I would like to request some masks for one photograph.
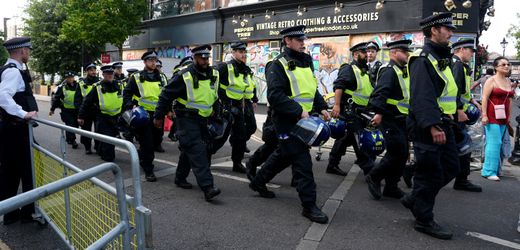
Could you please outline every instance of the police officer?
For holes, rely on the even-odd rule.
[[[100,81],[99,77],[97,75],[96,65],[94,63],[90,63],[85,66],[86,76],[85,78],[79,78],[79,86],[77,90],[75,95],[75,99],[78,103],[77,107],[81,106],[84,98],[90,93],[94,84]],[[85,116],[83,118],[84,122],[83,125],[80,125],[81,129],[89,131],[93,130],[92,129],[92,125],[94,125],[96,116],[96,110],[86,110]],[[81,136],[80,141],[85,147],[85,153],[88,155],[92,154],[91,146],[92,144],[92,139],[88,137]],[[95,143],[94,147],[97,152],[99,143],[96,139],[94,142]]]
[[[369,99],[368,109],[376,113],[372,120],[372,125],[376,127],[379,126],[384,134],[386,153],[379,163],[372,169],[366,177],[366,181],[370,192],[374,199],[379,200],[381,197],[381,190],[380,183],[382,179],[386,179],[386,184],[382,195],[388,197],[400,199],[404,194],[403,191],[399,189],[397,185],[400,179],[408,157],[408,143],[406,129],[406,117],[408,113],[409,101],[409,77],[406,66],[410,50],[411,40],[400,40],[386,43],[389,50],[390,62],[380,67],[378,75],[377,84]]]
[[[153,117],[161,89],[167,82],[166,78],[156,69],[157,55],[156,51],[148,51],[143,54],[142,59],[145,65],[144,70],[137,72],[133,74],[123,92],[124,97],[124,106],[126,110],[131,109],[137,105],[141,106],[149,113],[150,117]],[[162,128],[155,127],[152,118],[146,126],[133,130],[140,145],[139,151],[140,163],[145,173],[146,180],[150,182],[155,182],[156,178],[153,171],[154,167],[153,162],[155,155],[154,151],[164,152],[161,146],[162,138],[164,132]],[[138,101],[133,100],[135,95],[138,99]]]
[[[186,56],[175,66],[172,72],[173,72],[172,78],[174,78],[176,74],[182,70],[187,68],[189,65],[193,63],[193,60],[191,56]],[[173,111],[173,104],[172,106],[172,110],[167,114],[169,115],[171,120],[172,120],[172,124],[169,131],[168,136],[172,141],[176,141],[178,140],[176,134],[177,128],[176,130],[175,114]]]
[[[376,78],[380,68],[382,64],[378,59],[377,61],[377,55],[380,50],[380,49],[379,45],[375,42],[373,41],[369,41],[366,46],[367,56],[368,71],[372,85],[375,86],[376,82]]]
[[[174,77],[176,73],[177,73],[188,66],[193,63],[193,59],[192,56],[187,56],[182,59],[181,60],[174,68],[172,72],[173,72],[172,78]]]
[[[417,160],[412,193],[401,198],[401,203],[411,210],[416,219],[414,228],[418,231],[440,239],[451,239],[453,233],[434,222],[433,210],[435,199],[440,189],[452,180],[459,173],[459,158],[452,127],[454,123],[453,118],[457,111],[457,86],[450,68],[451,58],[451,53],[449,45],[449,40],[453,34],[455,27],[452,23],[452,13],[440,13],[423,19],[420,24],[426,39],[423,48],[412,53],[408,64],[410,76],[410,104],[408,126],[412,136],[415,156]]]
[[[266,184],[290,164],[278,164],[271,159],[275,157],[280,157],[292,165],[293,176],[296,180],[297,188],[303,209],[302,215],[317,223],[328,223],[328,217],[316,206],[316,185],[314,181],[311,156],[307,145],[290,134],[299,119],[308,118],[310,112],[316,111],[322,114],[327,121],[330,117],[326,110],[327,106],[317,88],[317,81],[313,73],[313,65],[311,56],[305,53],[304,41],[306,37],[304,32],[306,27],[302,25],[288,28],[279,32],[283,37],[284,48],[282,53],[267,65],[266,77],[268,88],[268,100],[272,108],[272,117],[279,139],[279,147],[270,157],[248,186],[253,190],[259,192],[260,196],[268,198],[273,198],[275,194],[267,189]]]
[[[78,124],[83,125],[85,117],[89,115],[90,110],[96,110],[96,132],[105,135],[115,137],[119,133],[117,125],[119,116],[121,112],[123,103],[122,92],[119,82],[114,79],[114,70],[112,65],[106,65],[101,67],[103,78],[104,79],[94,85],[92,90],[85,98],[80,108],[78,116]],[[98,152],[101,157],[104,161],[111,162],[115,160],[115,145],[109,144],[104,142],[100,142]]]
[[[114,70],[114,80],[115,80],[121,83],[125,83],[127,79],[127,78],[124,74],[122,69],[123,63],[124,62],[114,62],[112,65],[112,66]]]
[[[210,171],[210,154],[208,146],[211,140],[208,130],[208,119],[215,111],[214,106],[218,105],[217,94],[219,79],[219,72],[209,66],[209,61],[211,45],[203,45],[192,49],[194,59],[194,63],[176,74],[162,90],[154,117],[154,123],[159,127],[163,122],[164,117],[169,110],[175,99],[174,111],[176,115],[177,129],[177,134],[179,142],[179,148],[181,152],[176,172],[175,183],[179,187],[187,189],[192,188],[192,184],[186,180],[191,168],[196,178],[198,184],[204,193],[206,201],[210,201],[221,192],[214,184],[213,177]]]
[[[30,38],[24,37],[18,37],[6,41],[3,45],[7,50],[10,55],[5,64],[0,69],[0,75],[1,79],[0,90],[0,201],[16,196],[20,182],[22,182],[22,192],[30,191],[33,187],[33,182],[30,147],[29,130],[27,121],[33,118],[37,117],[38,107],[31,89],[31,78],[28,70],[24,70],[22,65],[28,62],[30,55],[30,51],[32,47]],[[32,203],[21,208],[5,214],[3,218],[3,225],[13,224],[19,220],[26,221],[33,221],[32,215],[35,211],[34,204]]]
[[[254,114],[254,109],[258,100],[255,93],[256,89],[252,70],[246,64],[247,57],[246,50],[246,44],[242,42],[231,43],[232,55],[232,59],[225,63],[220,64],[218,68],[220,79],[219,98],[227,109],[233,116],[233,120],[230,138],[229,140],[232,148],[232,154],[231,158],[233,162],[233,172],[246,173],[245,168],[242,163],[244,156],[247,141],[256,130],[256,122]]]
[[[64,73],[65,81],[59,85],[55,94],[53,95],[52,100],[49,116],[53,115],[56,108],[60,108],[61,110],[60,116],[62,121],[68,126],[78,128],[79,126],[77,121],[78,111],[78,102],[75,101],[75,94],[78,88],[79,84],[74,80],[75,75],[73,71],[68,71]],[[66,132],[66,142],[70,145],[75,149],[79,147],[76,141],[76,135],[70,132]]]
[[[457,116],[456,116],[460,130],[460,133],[464,133],[469,136],[465,122],[469,119],[468,118],[465,112],[468,108],[468,104],[472,103],[480,108],[480,104],[471,98],[471,93],[470,89],[471,85],[471,70],[469,63],[472,58],[476,48],[475,47],[473,39],[466,39],[457,42],[452,45],[452,49],[454,52],[452,59],[452,72],[458,87],[457,112]],[[478,185],[471,183],[468,179],[470,172],[471,152],[460,156],[460,171],[455,180],[453,188],[457,190],[461,190],[473,192],[482,192],[482,188]]]
[[[129,126],[125,121],[121,121],[121,123],[123,123],[121,127],[121,131],[124,138],[128,141],[133,142],[134,136],[134,135],[131,128]],[[135,72],[138,72],[139,70],[135,68],[131,68],[126,70],[128,75],[128,77],[124,79],[124,82],[122,82],[123,86],[123,89],[128,84],[129,80]],[[139,99],[136,97],[133,99],[136,101]]]
[[[344,176],[348,174],[339,168],[339,164],[341,160],[342,155],[344,155],[348,146],[353,145],[357,159],[355,163],[359,165],[366,176],[374,164],[373,157],[364,152],[360,151],[354,134],[361,130],[365,127],[358,118],[346,114],[347,109],[354,112],[359,108],[363,108],[367,106],[369,97],[373,90],[373,88],[369,78],[368,71],[366,47],[366,43],[362,42],[357,44],[350,48],[353,60],[351,64],[344,64],[339,68],[338,78],[334,81],[335,101],[332,112],[333,117],[345,116],[349,119],[347,131],[344,137],[336,140],[329,155],[329,162],[326,171],[328,173]]]

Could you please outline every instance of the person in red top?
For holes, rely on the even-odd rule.
[[[514,95],[514,91],[512,90],[511,83],[507,76],[510,69],[510,64],[507,58],[503,57],[499,57],[494,60],[493,65],[496,72],[495,76],[489,78],[485,84],[482,99],[482,123],[485,127],[486,136],[485,157],[484,163],[481,174],[484,177],[490,180],[499,181],[498,170],[501,164],[500,152],[501,152],[503,138],[506,132],[506,128],[509,126],[511,111],[511,99]]]

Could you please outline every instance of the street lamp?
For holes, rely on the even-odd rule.
[[[505,36],[502,41],[500,43],[503,49],[503,56],[505,56],[505,48],[507,47],[508,43],[505,38]]]

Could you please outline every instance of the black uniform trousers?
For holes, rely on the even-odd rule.
[[[178,165],[176,172],[176,179],[181,180],[185,180],[189,174],[191,168],[199,186],[203,190],[214,186],[213,177],[210,171],[210,160],[211,154],[208,149],[210,141],[207,125],[207,119],[195,115],[191,116],[177,116],[176,120],[177,124],[177,134],[179,145],[180,153]]]
[[[316,205],[316,185],[314,179],[312,168],[312,160],[310,154],[310,148],[298,139],[290,135],[287,139],[281,140],[278,148],[271,154],[266,162],[257,174],[253,181],[257,181],[261,183],[266,183],[270,181],[279,173],[290,165],[292,165],[293,178],[297,184],[296,188],[303,207],[311,207]]]
[[[443,145],[437,145],[427,144],[414,140],[414,151],[416,159],[416,166],[411,197],[414,201],[412,211],[417,221],[424,223],[430,223],[433,219],[433,208],[435,203],[435,199],[440,189],[450,182],[459,172],[459,157],[452,128],[448,125],[443,125],[442,128],[445,132],[446,136],[446,143]]]
[[[119,134],[118,125],[118,116],[99,115],[96,120],[96,124],[97,132],[98,133],[109,136],[114,137]],[[104,161],[114,161],[115,157],[115,145],[103,142],[99,142],[98,153]]]
[[[329,166],[338,166],[341,160],[341,157],[346,154],[346,149],[349,145],[353,147],[357,158],[355,162],[363,171],[366,176],[374,166],[375,157],[361,151],[359,147],[357,136],[358,131],[363,130],[362,122],[356,118],[352,118],[353,120],[347,122],[347,130],[346,134],[342,138],[335,140],[333,146],[329,155]]]
[[[79,127],[77,119],[78,119],[78,110],[74,109],[61,108],[60,116],[62,121],[66,124],[65,125],[77,128]],[[69,144],[73,143],[76,139],[76,135],[74,133],[70,132],[66,132],[66,142]]]
[[[460,171],[456,178],[455,182],[465,182],[468,180],[468,176],[470,175],[471,152],[467,154],[459,156]],[[468,132],[467,127],[465,123],[458,123],[460,128],[461,132],[467,134]]]
[[[84,123],[81,127],[81,129],[88,131],[92,131],[92,127],[94,124],[94,131],[97,132],[95,122],[95,118],[91,117],[85,117],[84,119]],[[81,145],[82,144],[84,145],[86,149],[91,149],[92,143],[92,139],[88,137],[82,136],[80,138]],[[95,140],[94,141],[94,148],[95,150],[99,150],[99,141]]]
[[[253,166],[259,166],[263,164],[269,157],[278,147],[279,142],[278,141],[278,137],[274,128],[274,126],[271,121],[267,121],[263,124],[262,135],[262,139],[265,143],[259,147],[253,154],[249,159],[249,163]]]
[[[232,149],[232,153],[231,158],[234,163],[239,163],[243,160],[247,141],[249,140],[251,136],[256,130],[256,122],[252,105],[251,101],[245,100],[243,109],[242,106],[242,101],[234,101],[230,108],[230,110],[233,116],[233,122],[230,136],[229,141],[231,145]]]
[[[20,182],[22,183],[22,191],[26,192],[33,189],[33,179],[31,161],[30,144],[28,126],[25,122],[16,124],[0,120],[0,202],[17,195]],[[9,220],[15,220],[21,217],[29,220],[35,211],[34,202],[21,208],[8,213],[4,215],[4,221]]]
[[[139,144],[139,148],[138,152],[140,160],[140,164],[146,174],[152,174],[154,168],[153,161],[155,157],[155,147],[161,144],[164,131],[163,132],[163,127],[159,128],[156,128],[153,123],[153,112],[149,112],[149,119],[146,125],[136,129],[134,129],[134,133]]]
[[[381,124],[381,129],[384,135],[386,153],[377,165],[370,171],[370,175],[373,180],[379,182],[384,179],[386,182],[385,189],[395,189],[402,175],[408,156],[408,144],[406,126],[406,117],[395,119],[384,118]]]

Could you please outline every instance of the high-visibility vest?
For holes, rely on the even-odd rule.
[[[298,103],[306,112],[310,112],[313,107],[313,103],[317,89],[317,80],[314,75],[310,67],[300,67],[296,66],[293,70],[289,69],[289,64],[286,58],[282,57],[277,60],[282,64],[282,65],[287,76],[289,80],[291,89],[291,94],[290,98]]]
[[[235,75],[235,71],[234,67],[232,63],[227,63],[228,77],[228,81],[229,85],[228,86],[221,84],[219,88],[226,90],[226,95],[230,98],[236,100],[248,99],[252,99],[254,96],[255,85],[252,78],[249,74],[245,75],[243,74]]]
[[[387,101],[388,104],[395,105],[399,111],[403,114],[408,114],[409,104],[410,82],[409,76],[408,74],[405,78],[402,71],[397,65],[393,65],[392,67],[398,78],[399,84],[403,97],[403,99],[399,100],[388,98]]]
[[[436,72],[441,78],[445,82],[445,86],[440,97],[437,98],[437,102],[443,114],[455,114],[457,109],[456,101],[458,88],[453,76],[452,72],[450,67],[445,67],[444,71],[439,68],[438,61],[430,54],[427,55],[428,60],[432,65]],[[422,56],[422,49],[418,49],[412,53],[412,54],[409,58],[409,62],[413,59],[411,58]],[[408,65],[408,72],[409,70],[409,63]]]
[[[107,92],[103,93],[102,90],[101,83],[99,82],[100,83],[96,83],[96,87],[98,96],[99,106],[101,113],[104,114],[112,116],[118,115],[121,111],[122,110],[123,98],[120,91],[111,92]]]
[[[68,90],[66,87],[66,83],[64,83],[62,87],[63,94],[64,96],[62,102],[63,103],[63,107],[67,109],[75,109],[74,101],[75,97],[76,90]]]
[[[471,100],[471,89],[470,91],[471,83],[471,75],[468,75],[468,73],[466,67],[464,67],[465,85],[465,93],[460,96],[461,100],[461,101],[464,105],[463,107],[463,111],[466,111],[468,107]]]
[[[352,65],[352,68],[356,79],[357,87],[353,92],[353,90],[345,89],[344,92],[352,96],[352,100],[353,100],[355,104],[362,106],[367,106],[368,104],[369,99],[370,95],[373,91],[373,87],[370,80],[369,74],[362,74],[362,71],[356,65]]]
[[[187,108],[196,109],[199,115],[203,117],[208,117],[212,114],[213,110],[213,103],[217,100],[217,96],[218,86],[219,78],[219,74],[217,70],[213,69],[213,75],[217,79],[213,83],[211,79],[203,80],[198,80],[198,88],[193,87],[196,85],[194,81],[193,77],[189,70],[185,71],[182,75],[185,85],[186,85],[187,99],[177,98],[176,100]]]
[[[83,79],[80,79],[79,82],[81,93],[81,94],[83,98],[87,96],[90,92],[92,90],[92,86],[95,84],[89,84],[91,85],[86,84]]]
[[[137,87],[138,87],[140,96],[138,100],[138,105],[143,107],[146,111],[154,112],[161,92],[162,87],[167,83],[166,77],[162,74],[160,74],[161,78],[161,81],[156,81],[152,82],[145,80],[141,83],[140,77],[140,73],[134,73],[133,76],[135,80]]]

